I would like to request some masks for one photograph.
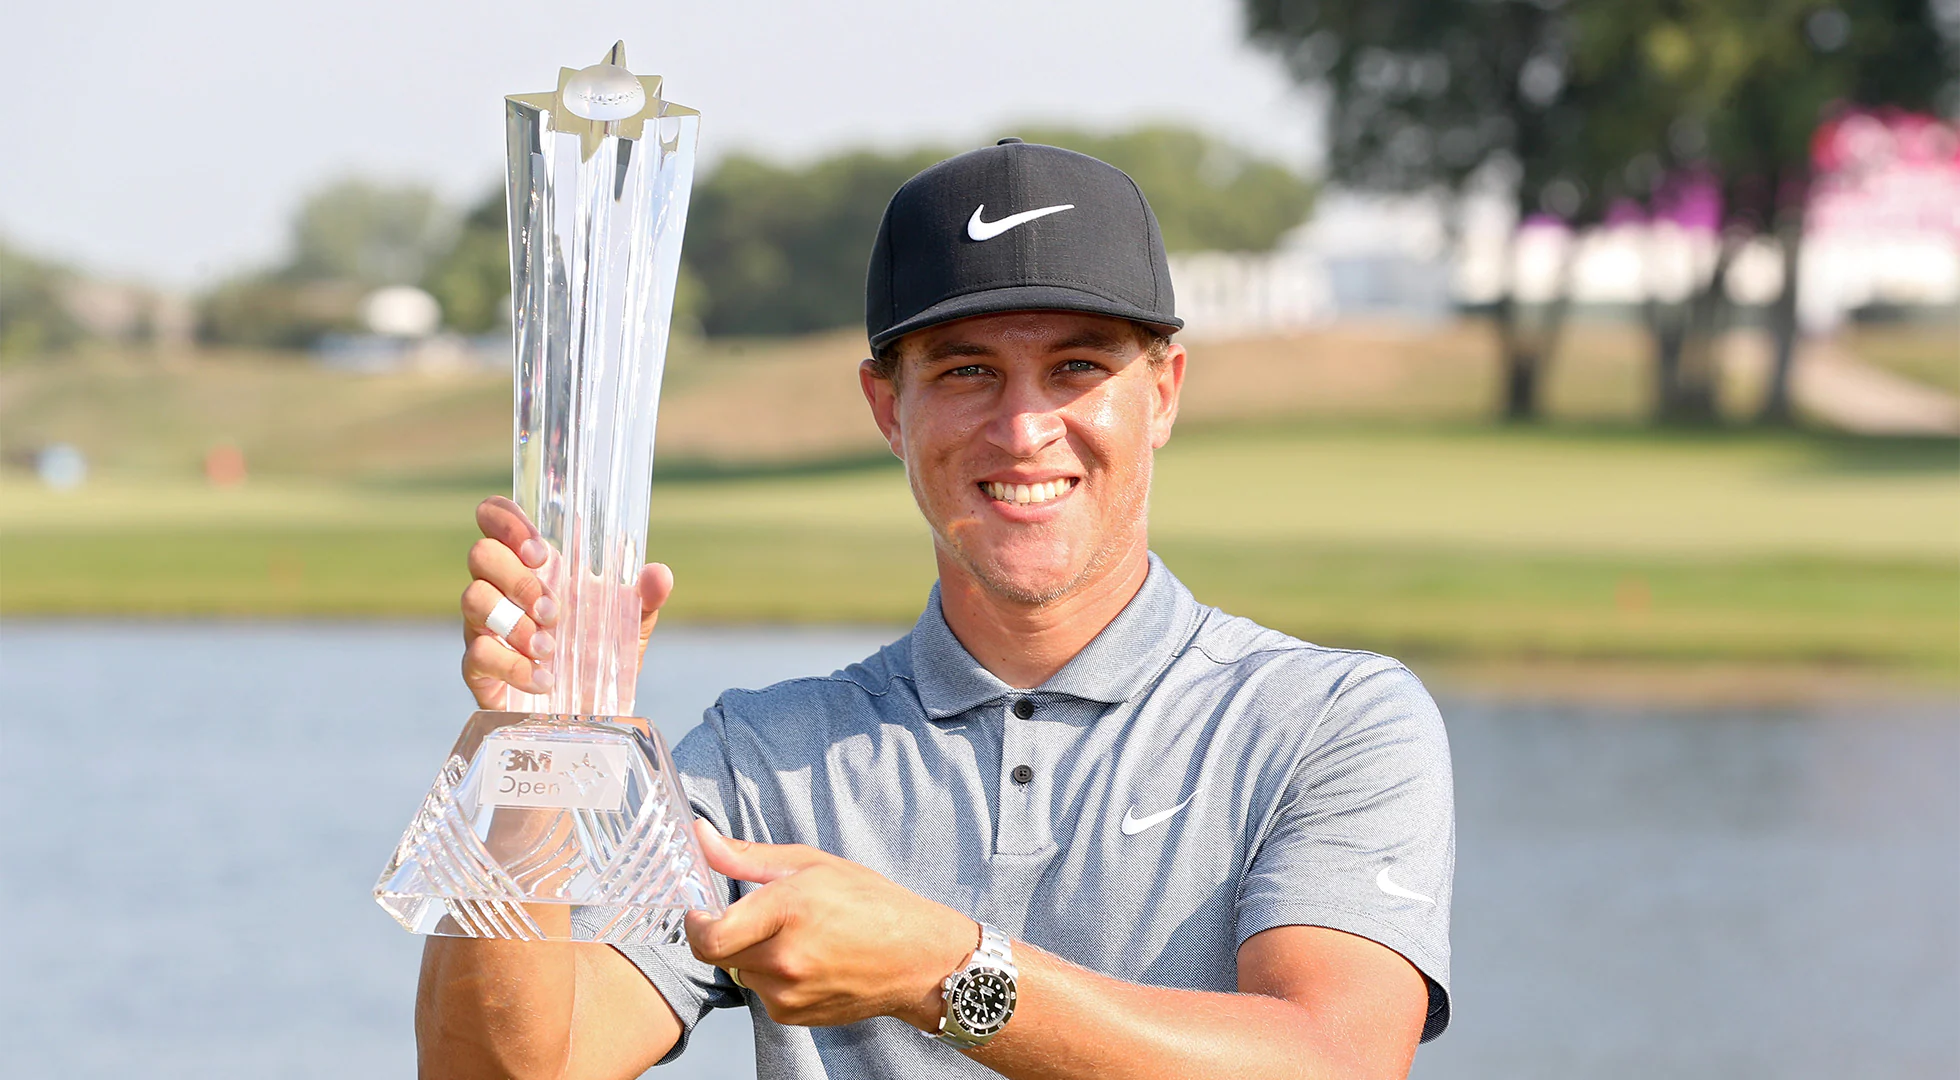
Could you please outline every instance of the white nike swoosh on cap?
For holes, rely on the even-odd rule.
[[[1135,835],[1167,820],[1185,808],[1195,798],[1196,790],[1191,795],[1175,806],[1163,811],[1140,818],[1134,817],[1134,807],[1127,808],[1120,829],[1124,835]]]
[[[1384,867],[1379,873],[1376,879],[1377,886],[1384,893],[1395,897],[1414,900],[1433,905],[1435,902],[1432,898],[1408,889],[1394,882],[1389,876],[1389,869]]]
[[[983,242],[998,236],[1018,226],[1045,216],[1074,208],[1074,204],[1064,204],[1040,208],[1010,215],[993,222],[982,221],[984,203],[977,207],[967,225],[968,236],[974,241]]]

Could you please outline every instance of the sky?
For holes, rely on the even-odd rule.
[[[196,0],[28,0],[9,9],[0,62],[8,102],[0,123],[0,235],[32,252],[105,276],[187,289],[279,256],[290,214],[307,193],[346,175],[431,184],[452,200],[472,200],[502,181],[502,94],[552,89],[558,67],[592,64],[619,38],[636,73],[665,75],[668,98],[701,110],[704,161],[737,149],[793,162],[845,147],[937,143],[964,149],[1013,132],[1016,122],[1061,121],[1107,130],[1155,119],[1182,120],[1304,169],[1316,158],[1314,111],[1271,56],[1243,44],[1239,0],[834,0],[828,3],[452,0]]]

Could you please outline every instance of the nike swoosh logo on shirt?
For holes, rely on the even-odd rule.
[[[1395,882],[1390,878],[1388,868],[1384,867],[1379,873],[1376,879],[1376,883],[1379,889],[1386,894],[1395,897],[1414,900],[1433,905],[1435,902],[1432,898],[1408,889]]]
[[[977,242],[983,242],[998,236],[1018,226],[1045,216],[1074,208],[1074,204],[1064,204],[1040,208],[1010,215],[993,222],[983,221],[984,203],[977,207],[967,225],[968,237]]]
[[[1133,836],[1167,820],[1185,808],[1195,797],[1195,791],[1182,802],[1166,810],[1140,818],[1134,817],[1134,807],[1128,808],[1121,823],[1121,830],[1124,835]]]

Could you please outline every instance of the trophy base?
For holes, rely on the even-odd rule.
[[[678,940],[687,910],[721,912],[722,904],[691,826],[693,817],[665,742],[644,718],[480,711],[473,714],[373,891],[378,903],[410,932],[460,937],[651,944]]]

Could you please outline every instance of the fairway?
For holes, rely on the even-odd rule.
[[[1301,424],[1189,426],[1159,455],[1152,544],[1204,600],[1322,643],[1444,658],[1795,662],[1905,668],[1945,677],[1960,672],[1960,469],[1952,442],[1862,442],[1819,436],[1657,436],[1650,433],[1334,428]],[[0,537],[0,613],[31,614],[449,616],[462,586],[475,490],[256,480],[234,491],[176,482],[100,483],[60,496],[9,477]],[[909,623],[934,575],[928,538],[896,463],[855,457],[829,467],[658,481],[654,490],[650,553],[674,566],[679,584],[668,613],[673,620]]]
[[[1183,430],[1160,457],[1152,536],[1217,542],[1298,540],[1362,545],[1399,544],[1514,552],[1749,557],[1792,554],[1960,561],[1960,460],[1953,441],[1890,442],[1815,435],[1468,429],[1454,431],[1334,430],[1296,425]]]

